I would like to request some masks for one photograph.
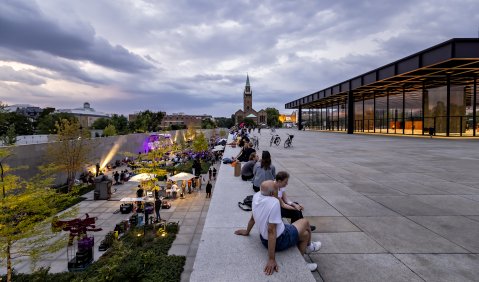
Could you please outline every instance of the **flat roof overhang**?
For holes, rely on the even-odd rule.
[[[365,95],[371,95],[375,93],[384,94],[388,91],[401,91],[406,84],[409,91],[414,91],[415,88],[422,89],[423,82],[439,83],[449,75],[451,83],[472,83],[472,77],[479,74],[479,38],[455,38],[429,48],[384,66],[322,90],[303,97],[285,104],[285,109],[311,108],[315,108],[324,105],[346,101],[349,91],[353,91],[354,97],[361,97]]]

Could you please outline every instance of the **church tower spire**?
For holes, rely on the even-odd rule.
[[[245,116],[247,115],[246,113],[252,110],[252,91],[250,85],[249,76],[247,73],[246,86],[245,84],[244,95],[244,108],[243,110],[245,114]]]

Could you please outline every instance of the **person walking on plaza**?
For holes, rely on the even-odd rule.
[[[98,163],[96,163],[96,175],[94,176],[98,177],[100,172],[100,164]]]
[[[120,177],[120,173],[119,175],[118,171],[115,171],[114,175],[115,185],[119,185],[120,183],[119,181]]]
[[[183,198],[186,192],[186,182],[187,181],[183,180],[181,186],[181,198]]]
[[[211,198],[211,195],[212,185],[210,180],[209,179],[206,185],[206,198]]]
[[[289,176],[288,172],[280,171],[277,176],[276,181],[269,180],[265,181],[261,184],[260,191],[254,194],[252,204],[252,215],[249,221],[246,229],[241,229],[234,232],[237,235],[248,236],[255,223],[258,223],[261,243],[268,251],[268,261],[264,269],[265,275],[270,275],[279,270],[275,258],[275,253],[281,251],[288,249],[289,247],[296,246],[302,255],[318,251],[321,247],[321,242],[317,241],[315,242],[311,241],[311,232],[309,222],[305,219],[301,219],[292,224],[284,224],[281,217],[280,206],[279,200],[275,196],[280,188],[284,187],[288,184]],[[305,262],[307,268],[311,271],[317,270],[317,263],[309,263]]]
[[[213,167],[213,173],[212,171],[213,175],[213,180],[216,180],[217,171],[215,167]]]
[[[192,179],[189,179],[188,182],[188,193],[191,194],[192,183]]]
[[[208,171],[209,179],[210,182],[212,179],[212,171],[213,173],[211,165]]]
[[[155,208],[156,220],[158,223],[161,219],[160,214],[161,204],[162,206],[162,200],[158,197],[156,197],[155,200],[155,205],[154,209]]]

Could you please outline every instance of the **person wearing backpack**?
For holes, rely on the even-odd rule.
[[[256,163],[253,171],[254,175],[253,182],[253,189],[256,193],[260,190],[260,186],[263,181],[270,180],[274,180],[276,174],[274,165],[271,164],[271,156],[269,152],[270,151],[263,151],[261,161]]]

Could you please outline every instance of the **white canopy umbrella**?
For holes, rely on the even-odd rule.
[[[137,182],[146,181],[153,179],[156,177],[155,174],[149,173],[140,173],[130,178],[129,181]]]
[[[182,172],[168,178],[173,181],[187,180],[191,179],[195,177],[195,175],[188,173]]]

